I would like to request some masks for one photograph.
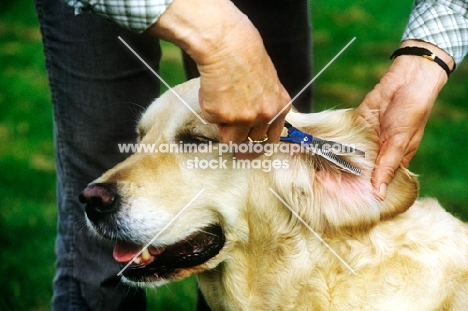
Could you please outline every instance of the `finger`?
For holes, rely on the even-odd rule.
[[[240,125],[220,124],[217,124],[221,138],[222,141],[226,143],[230,142],[237,143],[241,143],[245,141],[246,141],[250,131],[250,129],[251,128]]]
[[[274,116],[265,123],[261,125],[251,128],[249,135],[250,140],[249,143],[252,143],[251,141],[257,141],[253,143],[269,144],[273,144],[278,142],[281,134],[284,128],[285,117],[291,108],[290,102],[289,95],[283,87],[282,91],[282,95],[284,99],[285,106],[280,109],[281,113],[277,116],[278,112],[274,111]],[[253,158],[257,157],[263,153],[254,152],[249,154],[241,153],[236,154],[236,157],[243,158]],[[271,124],[268,123],[272,120]]]
[[[407,168],[408,168],[411,160],[416,153],[416,150],[413,150],[415,151],[409,153],[403,157],[401,164],[402,167]]]
[[[204,99],[202,94],[202,90],[200,87],[198,90],[198,95],[199,105],[202,111],[204,111]]]
[[[268,135],[268,129],[270,125],[266,123],[265,124],[259,125],[251,128],[248,135],[248,142],[257,143],[262,143],[269,142],[270,139]]]
[[[372,182],[375,195],[381,200],[385,199],[387,187],[393,178],[395,172],[402,162],[403,156],[405,152],[399,145],[391,143],[390,140],[381,147],[376,163],[376,166],[373,173],[373,177]]]
[[[265,125],[258,126],[250,129],[247,139],[241,144],[256,145],[249,148],[239,148],[239,152],[235,153],[235,157],[239,159],[253,159],[263,154],[264,150],[263,146],[270,143],[269,140],[268,134],[267,134],[269,126],[268,124],[263,124]]]
[[[281,85],[281,93],[283,100],[284,105],[281,108],[279,116],[277,111],[275,113],[274,118],[268,121],[270,124],[267,134],[269,138],[269,143],[275,143],[279,142],[280,136],[284,128],[284,124],[287,113],[288,114],[292,107],[291,103],[291,99],[288,93],[285,88]],[[273,120],[273,122],[270,121]]]
[[[280,136],[284,128],[286,114],[282,115],[281,115],[276,119],[275,119],[273,123],[271,123],[267,133],[270,143],[275,143],[279,142]]]

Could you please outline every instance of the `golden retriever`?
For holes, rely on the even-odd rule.
[[[326,111],[314,114],[288,113],[287,120],[294,126],[319,137],[354,146],[365,152],[365,157],[347,153],[341,157],[363,171],[361,176],[352,175],[318,156],[304,152],[270,152],[250,162],[236,160],[231,152],[220,152],[222,146],[216,127],[211,124],[205,124],[171,92],[166,92],[147,109],[138,125],[139,145],[155,149],[139,150],[89,185],[79,197],[85,204],[89,226],[99,235],[115,241],[114,258],[122,263],[124,280],[140,285],[159,285],[178,280],[196,273],[199,285],[210,307],[217,310],[468,310],[468,226],[448,213],[433,199],[417,199],[418,185],[415,176],[404,168],[398,169],[383,201],[374,198],[371,185],[371,174],[377,151],[377,138],[353,110]],[[199,115],[198,97],[199,80],[192,80],[173,89]],[[185,146],[190,146],[190,151],[181,152]]]

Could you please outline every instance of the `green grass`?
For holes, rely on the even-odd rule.
[[[25,0],[9,0],[2,4],[0,11],[0,240],[0,310],[49,310],[55,257],[53,249],[56,227],[55,175],[52,138],[52,111],[39,31],[32,3]],[[355,107],[378,81],[390,63],[388,57],[396,47],[411,7],[411,1],[380,2],[371,0],[352,2],[341,0],[329,1],[319,0],[312,3],[314,49],[314,63],[317,72],[347,43],[355,36],[356,40],[314,83],[315,107],[317,111],[329,108]],[[466,61],[450,78],[450,82],[440,95],[430,120],[421,146],[411,165],[411,169],[420,175],[422,195],[436,196],[448,210],[463,218],[468,219],[466,204],[468,200],[468,166],[466,137],[468,133],[467,83],[468,65]],[[172,310],[176,305],[178,310],[194,310],[196,280],[191,279],[154,290],[149,290],[149,310]],[[179,50],[165,43],[161,75],[173,85],[183,81]]]

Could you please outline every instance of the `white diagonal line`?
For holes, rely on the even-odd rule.
[[[194,115],[196,115],[201,122],[206,125],[207,124],[209,124],[196,112],[188,104],[178,93],[174,91],[174,89],[169,86],[156,71],[151,68],[143,58],[138,55],[138,53],[131,48],[129,44],[127,44],[119,35],[119,40],[142,62],[171,92],[191,111]]]
[[[204,192],[206,188],[204,188],[196,194],[171,220],[168,224],[161,229],[151,240],[151,241],[146,244],[142,250],[136,254],[133,258],[117,275],[120,276],[135,260],[137,258],[162,234],[186,209]]]
[[[295,100],[315,81],[334,61],[347,49],[356,38],[357,37],[354,37],[324,66],[312,79],[309,83],[308,83],[289,101],[287,105],[280,110],[268,123],[268,124],[272,124],[276,118],[288,108],[293,102]]]
[[[355,275],[357,274],[353,268],[349,266],[349,264],[345,261],[322,239],[320,235],[315,232],[295,211],[271,188],[268,189],[288,208],[294,215],[299,220],[314,234],[317,239],[321,242],[331,251],[334,256],[338,259]]]

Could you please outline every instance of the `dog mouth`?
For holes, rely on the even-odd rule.
[[[150,246],[146,248],[143,246],[124,241],[118,240],[115,246],[113,254],[114,259],[121,264],[122,268],[128,266],[122,273],[125,277],[131,281],[138,282],[150,282],[159,279],[169,279],[173,277],[182,270],[196,267],[203,264],[218,254],[225,244],[225,238],[220,225],[214,225],[198,231],[179,242],[165,247],[156,247]]]

